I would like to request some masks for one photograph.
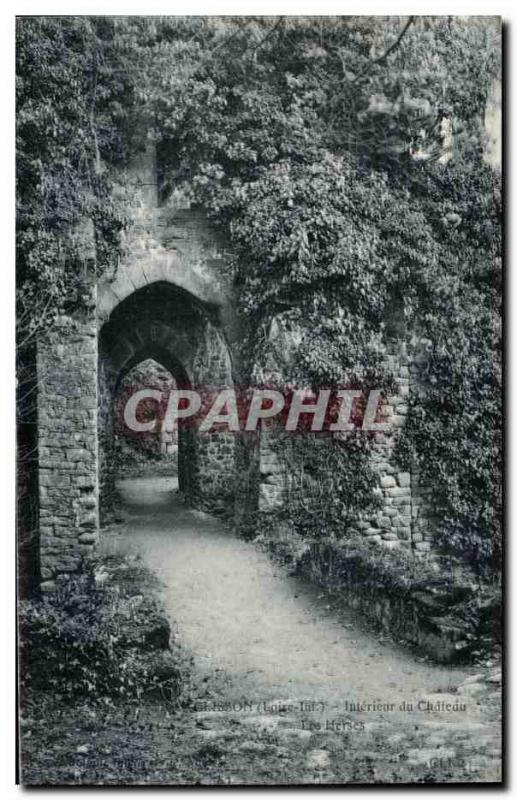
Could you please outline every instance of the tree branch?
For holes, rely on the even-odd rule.
[[[284,19],[283,16],[279,16],[278,19],[265,36],[261,40],[252,50],[253,54],[253,58],[255,61],[257,52],[265,43],[275,32],[280,26],[283,22]]]
[[[360,73],[356,77],[353,82],[355,82],[370,72],[372,68],[386,60],[388,56],[398,48],[404,36],[411,25],[414,21],[415,17],[411,15],[395,41],[381,56],[368,62]]]

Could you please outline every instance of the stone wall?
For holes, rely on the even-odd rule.
[[[163,425],[163,417],[158,414],[154,430],[146,433],[133,434],[124,423],[124,412],[125,404],[136,391],[149,388],[161,391],[165,399],[169,397],[170,392],[176,389],[176,383],[170,372],[152,359],[146,359],[128,372],[119,384],[114,402],[115,414],[114,447],[115,469],[119,473],[150,471],[162,466],[171,475],[177,472],[178,430],[166,431]]]
[[[357,529],[369,540],[390,549],[402,547],[406,549],[421,549],[413,539],[411,475],[397,467],[393,454],[398,431],[404,424],[408,409],[407,402],[410,389],[410,360],[407,354],[407,348],[405,340],[393,339],[388,343],[384,366],[393,375],[395,383],[395,393],[389,396],[383,411],[383,420],[388,426],[386,432],[375,432],[372,456],[372,466],[378,477],[378,484],[373,490],[380,500],[380,506],[374,515],[357,521]]]
[[[38,343],[37,362],[38,390],[38,429],[41,590],[52,590],[56,580],[63,579],[79,568],[82,558],[91,552],[97,539],[98,525],[97,402],[96,376],[97,364],[97,334],[94,309],[80,319],[62,318],[60,324],[43,340]],[[92,305],[96,301],[92,292]]]
[[[360,515],[347,535],[363,535],[367,541],[378,544],[388,549],[404,549],[420,557],[425,557],[433,552],[433,533],[431,503],[432,487],[421,487],[417,473],[402,470],[395,460],[394,453],[397,437],[406,420],[410,392],[416,385],[418,378],[418,363],[422,356],[422,347],[418,342],[414,353],[403,324],[403,307],[399,304],[391,309],[388,319],[390,333],[383,358],[383,368],[393,376],[395,387],[383,409],[383,420],[387,425],[387,431],[374,433],[371,455],[371,465],[377,477],[376,485],[372,486],[372,492],[381,500],[378,509],[372,515]],[[271,447],[269,437],[273,434],[263,433],[260,439],[260,478],[259,507],[260,511],[273,513],[283,505],[290,476]],[[280,341],[278,359],[272,367],[278,370],[282,364],[281,359],[289,351],[289,344],[282,339],[280,333]]]
[[[259,497],[259,507],[260,511],[273,512],[282,506],[284,494],[286,487],[286,478],[283,467],[277,455],[271,446],[269,439],[270,435],[263,432],[260,437],[260,474]]]
[[[105,522],[113,509],[116,495],[115,491],[114,448],[114,418],[113,409],[116,381],[116,375],[110,367],[108,360],[103,357],[102,344],[99,340],[97,370],[94,378],[97,382],[98,390],[97,419],[97,434],[98,450],[97,454],[98,466],[99,496],[99,511],[101,524]]]
[[[107,276],[101,281],[97,306],[98,326],[101,339],[100,395],[101,405],[113,406],[113,391],[121,376],[140,359],[154,358],[172,373],[180,386],[208,390],[232,385],[231,337],[235,335],[227,252],[224,243],[208,223],[204,213],[190,207],[185,198],[177,194],[161,200],[158,195],[156,162],[151,144],[147,152],[137,157],[126,175],[121,176],[130,200],[131,226],[126,236],[124,246],[125,253],[115,275]],[[223,496],[226,506],[233,491],[234,461],[233,436],[214,434],[200,436],[186,425],[181,425],[178,434],[178,462],[180,487],[191,503],[204,507],[216,507]],[[104,413],[100,421],[101,462],[109,467],[113,455],[106,455],[112,433],[110,419]],[[109,475],[102,482],[107,485],[113,482]],[[174,441],[164,445],[174,449]]]
[[[115,308],[126,298],[145,286],[164,281],[186,292],[215,316],[223,327],[232,330],[233,322],[230,281],[227,266],[229,256],[223,240],[210,225],[202,211],[191,208],[189,202],[178,193],[160,204],[158,199],[157,178],[154,151],[150,143],[147,153],[137,158],[131,167],[120,179],[130,199],[131,225],[126,235],[124,245],[125,254],[114,275],[105,276],[99,284],[97,312],[100,326],[108,319]]]
[[[421,569],[422,563],[404,558],[397,567],[376,559],[370,548],[332,541],[313,542],[297,560],[295,572],[331,592],[334,601],[340,596],[349,607],[356,609],[380,631],[384,632],[441,662],[466,662],[482,649],[492,650],[495,644],[501,644],[501,594],[492,590],[488,594],[481,591],[479,583],[463,570],[432,569],[433,562]]]
[[[235,433],[225,430],[197,434],[197,479],[198,491],[197,504],[203,509],[224,513],[232,513],[235,490]],[[193,385],[198,387],[210,397],[226,388],[233,388],[232,368],[229,350],[220,332],[214,325],[207,323],[204,336],[197,351],[193,364]]]
[[[159,205],[154,158],[151,148],[122,179],[130,189],[132,225],[125,239],[125,254],[114,275],[104,276],[92,294],[87,314],[68,320],[38,347],[39,397],[39,473],[41,516],[41,563],[44,588],[50,588],[57,577],[77,569],[83,554],[90,552],[97,536],[100,482],[101,508],[107,507],[113,495],[115,465],[113,416],[116,388],[128,371],[146,359],[153,358],[171,373],[179,385],[215,391],[232,386],[236,376],[245,374],[238,361],[239,326],[234,308],[228,259],[232,256],[199,209],[191,209],[182,197],[174,195]],[[287,478],[266,436],[238,435],[224,431],[204,435],[182,426],[178,432],[178,462],[180,486],[192,504],[229,515],[234,508],[237,524],[251,529],[256,511],[274,511],[282,505]],[[386,350],[386,365],[393,373],[397,387],[386,408],[389,431],[376,434],[371,461],[379,481],[372,489],[381,499],[380,509],[373,515],[357,519],[357,533],[389,549],[403,548],[424,555],[431,549],[431,529],[425,525],[426,493],[415,477],[399,469],[392,456],[397,433],[406,418],[408,393],[415,373],[405,345],[406,337],[401,328],[402,308],[392,310],[393,332]],[[294,341],[281,341],[278,348],[278,374],[281,380],[283,359],[288,358]]]

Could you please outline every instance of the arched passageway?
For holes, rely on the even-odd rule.
[[[99,338],[98,438],[99,442],[99,474],[101,514],[112,508],[115,496],[115,476],[120,465],[117,460],[125,396],[122,391],[137,366],[152,360],[168,373],[175,386],[203,392],[232,386],[232,375],[230,354],[217,320],[215,309],[205,305],[184,289],[162,280],[139,289],[121,301],[101,328]],[[233,505],[234,436],[227,432],[214,432],[200,436],[194,426],[180,420],[178,424],[178,486],[190,503],[216,510]],[[167,388],[163,385],[163,404],[167,402]]]
[[[178,384],[170,371],[158,361],[153,358],[146,358],[128,370],[119,381],[115,391],[114,404],[114,442],[115,472],[118,477],[152,474],[178,475],[178,435],[177,424],[168,430],[162,411],[164,400],[160,403],[152,396],[145,397],[145,393],[149,390],[157,395],[167,399],[171,392],[177,390]],[[132,410],[136,399],[143,395],[133,416]],[[130,411],[138,426],[131,426],[131,420],[127,418]]]
[[[237,342],[241,342],[241,323],[235,311],[227,245],[211,227],[202,211],[175,203],[159,206],[153,155],[121,177],[131,186],[134,205],[131,209],[132,223],[126,232],[124,255],[114,274],[92,279],[84,298],[84,307],[64,317],[38,344],[36,371],[38,379],[38,462],[40,574],[42,591],[53,591],[58,581],[79,570],[83,558],[90,555],[97,545],[101,523],[115,496],[113,445],[114,401],[117,388],[131,369],[147,359],[153,359],[167,369],[179,385],[218,390],[247,382]],[[235,517],[237,527],[257,507],[258,493],[257,444],[233,432],[218,432],[205,435],[179,431],[178,468],[180,482],[191,505]]]

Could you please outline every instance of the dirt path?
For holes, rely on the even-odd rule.
[[[176,623],[178,640],[193,653],[198,671],[210,677],[212,691],[196,715],[200,738],[213,740],[237,724],[260,730],[289,730],[288,739],[303,742],[306,769],[323,781],[332,764],[330,741],[354,730],[358,752],[382,746],[371,742],[380,733],[383,748],[413,769],[428,769],[433,757],[449,770],[453,780],[494,779],[500,754],[497,724],[497,686],[473,674],[473,670],[428,665],[363,628],[354,611],[334,612],[315,588],[288,577],[251,543],[239,540],[217,520],[203,513],[185,509],[175,497],[173,478],[127,478],[118,485],[129,519],[117,534],[105,537],[104,549],[139,552],[164,583],[164,603],[167,614]]]

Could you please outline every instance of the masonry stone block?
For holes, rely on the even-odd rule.
[[[411,493],[409,488],[395,487],[386,489],[386,495],[395,499],[402,500],[406,498],[410,498]]]
[[[396,487],[396,481],[394,477],[389,475],[385,476],[383,476],[380,481],[380,484],[383,489],[389,489],[395,487]]]
[[[69,328],[53,330],[38,343],[37,364],[38,375],[41,379],[38,400],[38,428],[40,461],[39,474],[40,519],[52,521],[40,526],[40,551],[41,575],[44,580],[43,591],[51,591],[54,584],[53,577],[59,573],[76,571],[82,557],[78,552],[78,539],[81,529],[79,521],[74,519],[72,504],[84,488],[85,479],[77,474],[77,465],[90,470],[92,477],[88,478],[91,499],[88,513],[94,528],[98,525],[96,493],[96,452],[97,430],[95,418],[73,411],[73,405],[56,413],[59,406],[59,397],[68,397],[68,403],[86,403],[95,411],[97,386],[96,318],[94,310],[74,320],[73,336],[69,334]],[[89,442],[87,447],[73,447],[77,441]]]
[[[382,543],[383,547],[385,547],[389,549],[396,549],[400,548],[401,544],[399,540],[397,539],[393,539],[395,540],[383,540]]]
[[[431,543],[426,541],[417,541],[414,545],[415,549],[418,551],[426,552],[431,550]]]

